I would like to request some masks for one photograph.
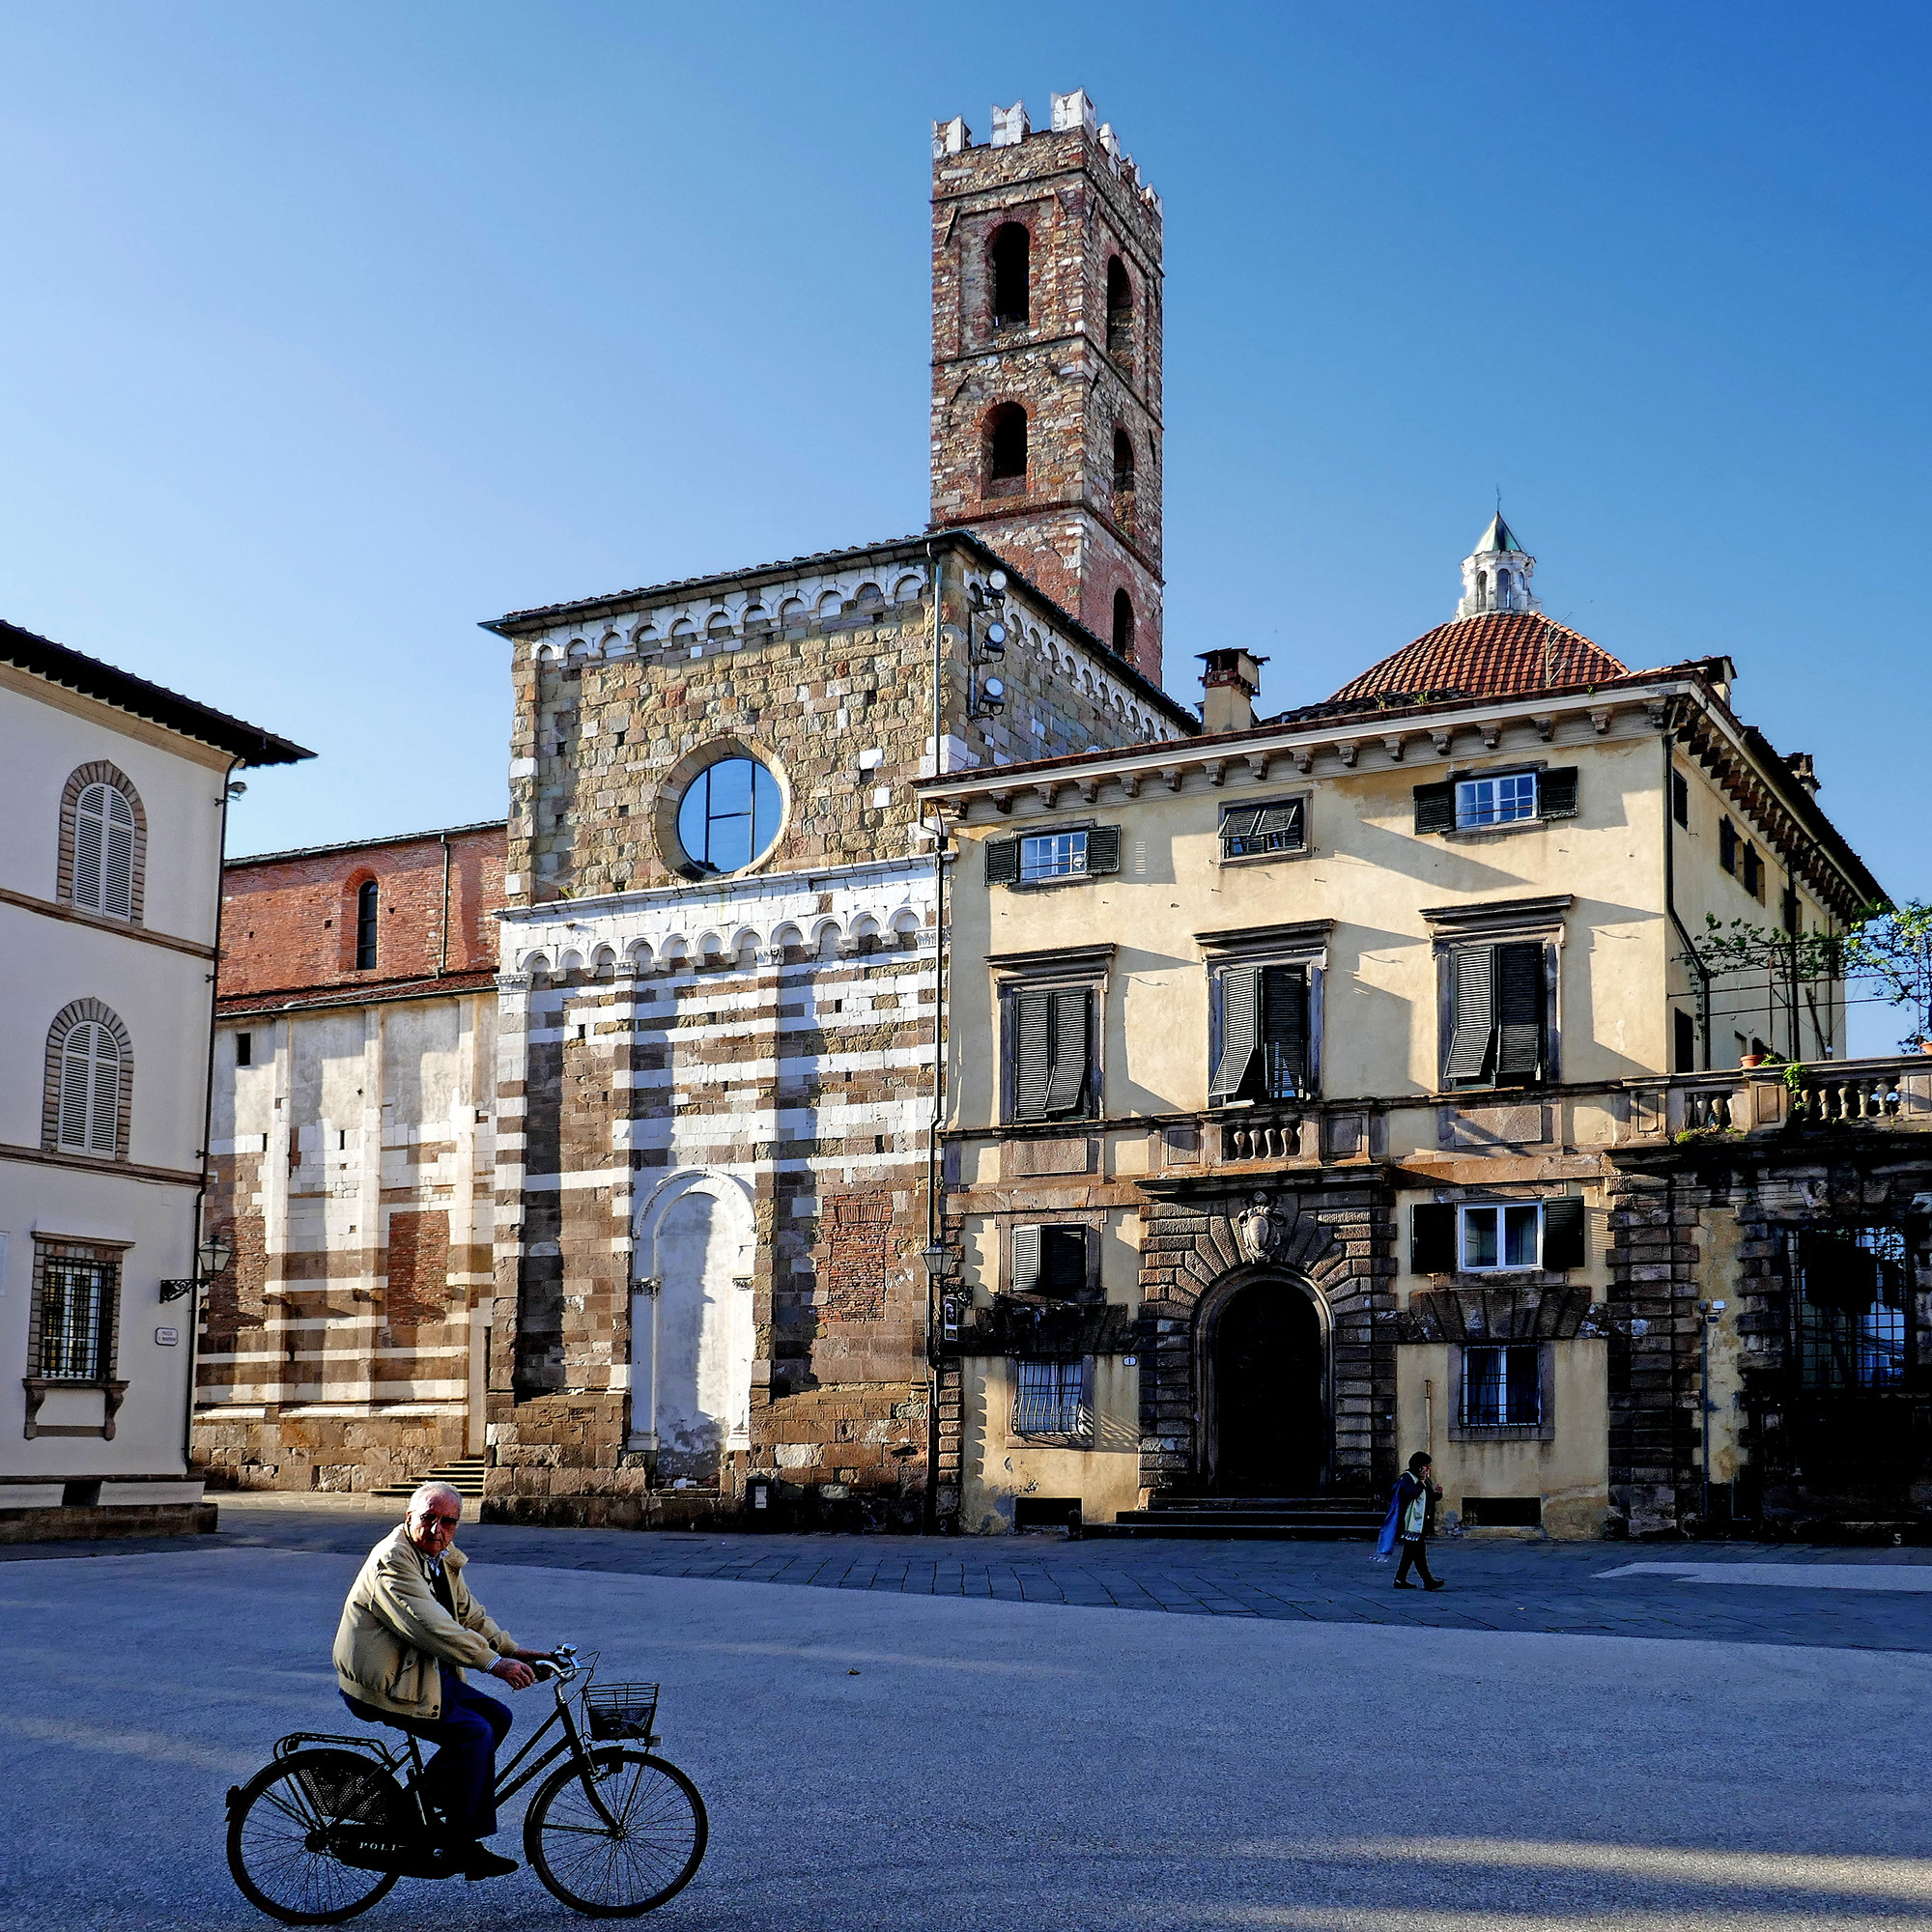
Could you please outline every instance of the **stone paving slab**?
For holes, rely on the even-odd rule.
[[[1672,1554],[1635,1558],[1631,1545],[1471,1536],[1435,1545],[1434,1562],[1450,1586],[1439,1594],[1391,1590],[1392,1573],[1361,1543],[1164,1541],[1088,1543],[1055,1532],[997,1539],[561,1529],[466,1523],[461,1543],[481,1563],[1093,1608],[1124,1608],[1147,1613],[1448,1630],[1592,1634],[1917,1652],[1932,1651],[1932,1552],[1910,1548],[1848,1550],[1841,1546],[1671,1545]],[[214,1537],[0,1548],[0,1560],[252,1548],[363,1553],[393,1517],[382,1507],[225,1497]],[[1776,1569],[1782,1587],[1762,1587],[1765,1569]],[[1879,1587],[1858,1588],[1861,1572]]]

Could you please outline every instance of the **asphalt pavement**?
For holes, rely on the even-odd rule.
[[[1932,1920],[1926,1609],[1917,1553],[1465,1543],[1443,1549],[1441,1597],[1389,1593],[1360,1546],[1163,1546],[680,1536],[467,1529],[477,1594],[521,1638],[602,1649],[602,1673],[662,1680],[664,1750],[694,1775],[711,1804],[713,1847],[692,1888],[657,1917],[667,1926],[746,1929],[1304,1926],[1335,1932],[1597,1932],[1891,1926]],[[290,1728],[355,1728],[335,1697],[327,1653],[343,1591],[383,1520],[357,1511],[231,1510],[222,1534],[156,1549],[14,1550],[0,1577],[8,1832],[0,1835],[0,1922],[20,1932],[261,1926],[226,1877],[221,1799]],[[552,1927],[575,1922],[526,1873],[481,1885],[406,1881],[360,1922],[373,1927]],[[1592,1629],[1505,1626],[1511,1615],[1600,1619]],[[1845,1642],[1819,1623],[1852,1605],[1863,1620]],[[523,1736],[549,1692],[513,1699]],[[518,1802],[497,1845],[518,1853]]]

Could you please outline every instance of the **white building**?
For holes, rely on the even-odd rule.
[[[185,1456],[194,1342],[197,1267],[225,805],[238,770],[310,756],[299,747],[81,654],[0,622],[0,995],[11,1022],[0,1034],[0,1540],[203,1527],[210,1519]]]

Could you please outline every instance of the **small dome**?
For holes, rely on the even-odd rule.
[[[1629,668],[1579,634],[1532,611],[1489,611],[1444,623],[1384,659],[1339,690],[1331,702],[1400,696],[1517,696],[1547,689],[1586,687],[1628,675]]]

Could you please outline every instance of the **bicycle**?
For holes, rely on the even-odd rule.
[[[497,1776],[496,1799],[499,1805],[564,1758],[528,1804],[524,1826],[525,1855],[545,1888],[575,1911],[594,1918],[639,1916],[664,1904],[691,1882],[708,1842],[708,1816],[697,1788],[681,1770],[654,1753],[657,1684],[593,1684],[596,1654],[581,1664],[574,1647],[565,1644],[531,1667],[554,1686],[554,1708]],[[423,1755],[413,1733],[394,1747],[375,1737],[296,1732],[277,1740],[270,1764],[228,1795],[227,1862],[239,1889],[260,1910],[288,1924],[338,1924],[373,1907],[405,1876],[447,1878],[457,1871],[433,1842],[438,1824],[420,1791]],[[559,1725],[563,1733],[521,1772],[546,1735]]]

